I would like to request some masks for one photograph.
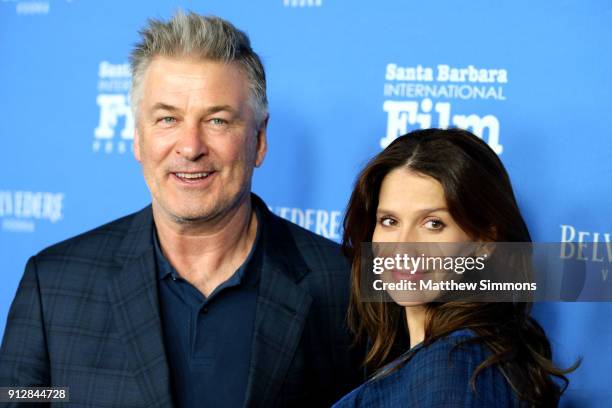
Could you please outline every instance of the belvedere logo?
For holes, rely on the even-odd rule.
[[[274,208],[270,206],[270,210],[280,217],[290,221],[329,239],[339,241],[341,238],[341,232],[342,214],[340,211],[332,210],[288,207],[279,206]]]
[[[588,231],[583,231],[577,230],[573,225],[561,225],[561,251],[560,255],[561,259],[573,259],[581,261],[588,261],[610,265],[612,262],[612,245],[611,236],[612,234]],[[607,266],[603,266],[601,273],[603,282],[607,280],[609,272]]]
[[[63,218],[63,206],[65,194],[61,193],[22,191],[0,191],[0,218],[3,231],[4,230],[16,232],[34,232],[35,228],[35,221],[42,220],[46,220],[54,224]]]

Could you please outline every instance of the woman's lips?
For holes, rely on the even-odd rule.
[[[407,280],[412,281],[422,280],[427,273],[427,271],[423,270],[418,270],[413,273],[410,271],[405,271],[396,269],[391,271],[392,276],[395,281],[398,282],[403,280]]]

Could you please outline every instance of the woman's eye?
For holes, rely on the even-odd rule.
[[[443,229],[445,225],[441,220],[437,219],[430,219],[432,220],[428,220],[425,224],[425,228],[436,231]]]
[[[382,217],[379,219],[379,223],[384,226],[387,227],[395,226],[398,223],[393,218],[387,217]]]

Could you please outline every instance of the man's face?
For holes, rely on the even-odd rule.
[[[204,221],[217,219],[249,197],[253,168],[262,164],[266,151],[265,122],[256,124],[253,110],[249,102],[250,89],[247,77],[237,65],[200,59],[155,57],[149,66],[143,79],[142,92],[134,144],[135,157],[142,165],[145,180],[151,192],[154,211],[175,222]]]

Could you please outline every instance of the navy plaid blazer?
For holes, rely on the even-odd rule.
[[[469,330],[459,330],[426,346],[416,346],[412,358],[400,368],[385,377],[368,381],[340,400],[332,408],[397,408],[401,407],[420,408],[510,408],[522,406],[502,372],[496,367],[489,367],[480,372],[476,380],[474,392],[469,381],[474,371],[490,354],[484,345],[469,342],[475,335]]]
[[[0,386],[68,386],[70,394],[70,407],[172,407],[173,401],[161,325],[152,237],[153,220],[150,206],[138,212],[46,249],[29,260],[10,310],[0,353]],[[312,406],[328,406],[362,381],[362,371],[358,369],[362,352],[350,347],[352,340],[344,323],[349,291],[349,269],[338,245],[273,215],[256,195],[252,195],[253,204],[261,209],[263,257],[255,317],[251,358],[245,405],[249,407]]]

